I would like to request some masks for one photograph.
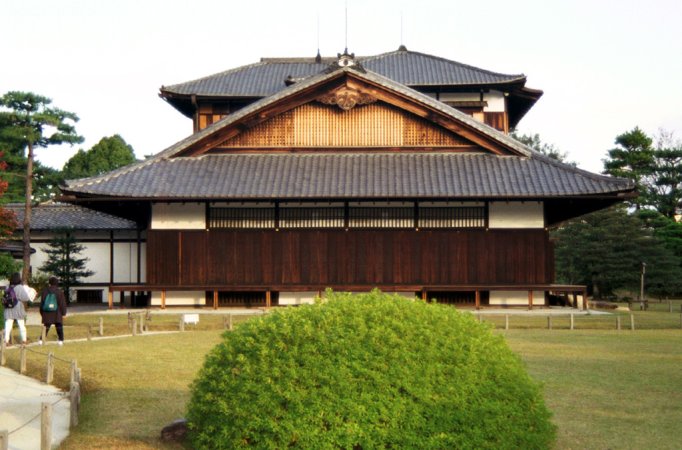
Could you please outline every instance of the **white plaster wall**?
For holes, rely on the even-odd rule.
[[[543,202],[491,202],[489,205],[489,228],[544,228],[544,213]]]
[[[151,229],[206,229],[206,216],[205,205],[202,203],[154,203],[152,206],[152,212]]]
[[[317,292],[279,292],[279,305],[294,305],[309,304],[313,304],[316,296],[317,296]]]
[[[136,268],[137,264],[136,257],[137,252],[136,247],[136,243],[130,242],[114,243],[114,282],[121,283],[128,283],[135,282],[137,273]]]
[[[83,282],[96,282],[109,283],[110,279],[110,243],[83,243],[85,248],[81,254],[81,256],[85,256],[90,259],[86,263],[85,268],[95,272],[92,276],[82,279]]]
[[[204,306],[206,303],[205,292],[201,291],[167,291],[165,303],[168,306],[176,306],[180,305],[193,306]],[[153,292],[152,294],[151,305],[156,306],[161,306],[161,292]]]
[[[503,92],[493,90],[489,92],[484,93],[483,99],[488,103],[484,108],[484,112],[505,112],[505,98]]]
[[[520,306],[518,305],[527,306],[528,304],[528,291],[490,291],[489,304],[491,305],[506,306]],[[545,304],[544,291],[533,291],[533,305],[539,306]]]

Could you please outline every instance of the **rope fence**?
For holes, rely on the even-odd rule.
[[[54,370],[56,362],[68,364],[70,369],[69,392],[63,394],[61,398],[53,402],[41,402],[41,411],[11,431],[0,429],[0,450],[5,450],[9,448],[10,437],[40,417],[41,421],[41,450],[49,450],[52,446],[52,419],[53,407],[63,400],[68,399],[70,403],[70,415],[69,422],[71,427],[77,426],[81,400],[81,370],[77,365],[77,361],[58,357],[52,352],[42,352],[23,344],[19,349],[19,373],[26,374],[27,354],[31,353],[45,357],[46,364],[45,379],[46,384],[52,385],[54,378]],[[0,347],[0,362],[2,366],[6,366],[6,346],[3,338]]]

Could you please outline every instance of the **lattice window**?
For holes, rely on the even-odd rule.
[[[443,207],[437,208],[419,207],[419,218],[418,222],[420,228],[481,228],[485,227],[485,207]]]
[[[275,227],[275,212],[274,208],[211,208],[209,215],[209,228],[234,228],[257,229],[266,229]]]
[[[349,227],[354,228],[410,228],[414,227],[414,207],[351,207],[349,210]]]
[[[289,208],[285,207],[280,209],[279,214],[279,224],[280,228],[342,228],[344,225],[344,207],[301,207]]]

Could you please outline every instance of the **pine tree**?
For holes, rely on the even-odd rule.
[[[41,266],[40,270],[58,277],[66,295],[67,301],[70,299],[70,288],[78,283],[81,278],[85,278],[94,274],[94,272],[86,269],[86,264],[89,258],[80,258],[81,253],[84,249],[84,245],[78,244],[71,229],[62,229],[57,231],[57,235],[48,244],[49,248],[44,251],[48,256],[48,260]]]

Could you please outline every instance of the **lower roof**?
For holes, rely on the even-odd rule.
[[[136,222],[80,206],[61,203],[47,203],[34,206],[31,210],[31,231],[43,231],[67,228],[77,230],[137,230]],[[3,207],[13,212],[17,220],[18,227],[21,228],[23,221],[25,208],[23,204],[11,203]]]
[[[189,199],[291,199],[424,198],[471,199],[551,198],[614,195],[634,192],[631,181],[594,174],[538,155],[526,157],[465,153],[392,153],[367,151],[363,153],[222,154],[164,159],[129,170],[115,173],[104,179],[83,180],[61,188],[65,193],[86,196],[140,199],[180,200]]]

